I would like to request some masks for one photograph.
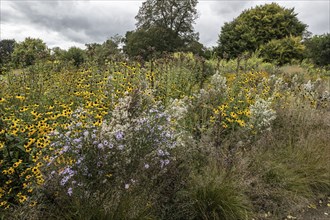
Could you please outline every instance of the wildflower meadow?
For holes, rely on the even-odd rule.
[[[1,174],[0,197],[1,215],[3,219],[208,219],[249,219],[275,216],[279,218],[286,217],[321,200],[327,203],[330,189],[329,151],[330,112],[329,73],[301,66],[298,72],[289,72],[294,67],[276,68],[269,64],[236,72],[229,61],[201,60],[188,53],[177,53],[167,57],[142,64],[135,62],[110,61],[102,68],[89,64],[76,68],[61,67],[61,63],[57,61],[42,63],[18,72],[11,72],[1,77],[0,98],[0,160]]]

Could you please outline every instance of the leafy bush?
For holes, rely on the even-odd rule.
[[[244,52],[248,52],[252,53],[259,49],[259,47],[274,39],[282,39],[289,36],[298,37],[302,37],[303,32],[306,30],[307,25],[298,20],[297,15],[294,11],[294,8],[290,9],[285,8],[276,3],[260,5],[253,8],[245,10],[236,18],[232,21],[224,24],[224,25],[221,29],[218,42],[219,44],[218,53],[221,57],[233,59],[238,57],[244,54]]]
[[[305,50],[305,46],[301,43],[301,38],[299,37],[295,37],[289,36],[291,37],[286,37],[282,39],[274,39],[263,45],[261,45],[260,50],[260,56],[267,62],[273,62],[279,65],[282,65],[290,63],[294,60],[302,60],[304,57]]]
[[[312,60],[313,63],[318,66],[323,67],[329,67],[330,63],[329,59],[330,55],[330,32],[326,34],[320,35],[316,35],[309,39],[305,42],[307,54],[307,57]]]

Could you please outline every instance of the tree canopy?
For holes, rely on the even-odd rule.
[[[221,29],[218,42],[218,53],[221,57],[225,52],[228,58],[235,58],[247,51],[250,52],[255,52],[261,45],[265,44],[271,40],[276,39],[274,40],[282,39],[288,36],[298,37],[298,36],[302,37],[303,33],[306,31],[307,25],[298,20],[297,15],[294,11],[294,9],[287,9],[275,3],[262,5],[243,11],[239,16],[232,21],[224,24],[224,25]]]
[[[124,51],[127,54],[131,57],[140,58],[147,60],[159,55],[163,52],[174,52],[178,48],[182,46],[182,39],[176,35],[173,31],[166,28],[158,27],[155,26],[146,30],[145,29],[141,29],[134,31],[126,33]]]
[[[165,52],[170,52],[187,49],[191,47],[196,51],[196,43],[198,39],[198,34],[194,32],[193,24],[197,16],[197,11],[196,6],[198,2],[197,0],[171,0],[167,1],[159,0],[147,0],[142,4],[136,17],[137,23],[137,30],[127,32],[126,34],[124,51],[131,57],[140,57],[144,59],[149,59]]]
[[[326,34],[320,35],[316,35],[306,41],[305,43],[307,51],[307,56],[315,65],[320,66],[326,66],[330,68],[330,32]]]
[[[289,36],[291,37],[286,37],[282,39],[274,39],[263,45],[261,45],[260,49],[260,53],[263,58],[264,61],[272,63],[272,62],[277,64],[280,65],[288,64],[289,63],[293,60],[302,60],[304,57],[305,50],[305,46],[300,42],[302,41],[301,37],[295,37]]]
[[[136,17],[138,29],[143,29],[147,30],[154,27],[154,26],[164,28],[164,30],[172,30],[176,35],[177,33],[180,37],[189,38],[194,37],[194,33],[193,22],[198,18],[196,6],[199,0],[166,0],[168,1],[160,0],[147,0],[142,4]]]
[[[2,73],[3,69],[3,67],[10,64],[11,60],[11,56],[14,50],[15,42],[16,44],[15,40],[11,39],[5,39],[0,41],[0,74]]]
[[[114,36],[107,40],[101,44],[96,43],[86,44],[86,52],[89,59],[96,62],[100,65],[104,65],[106,61],[112,59],[120,54],[120,49],[118,48],[121,41],[122,37],[118,36]]]
[[[78,67],[79,66],[84,63],[86,59],[85,55],[85,51],[77,47],[73,47],[75,46],[71,47],[63,54],[63,59],[69,62],[73,62],[74,65]]]
[[[14,63],[17,67],[26,67],[35,64],[38,60],[42,60],[47,58],[50,56],[50,52],[47,47],[45,43],[40,39],[38,39],[27,37],[24,41],[20,43],[16,43],[12,55],[12,59]]]

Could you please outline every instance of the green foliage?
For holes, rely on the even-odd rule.
[[[326,34],[320,35],[316,35],[309,39],[305,42],[307,53],[307,57],[312,60],[313,63],[318,66],[322,67],[326,66],[330,66],[330,58],[329,60],[330,54],[330,32]]]
[[[137,25],[138,29],[147,29],[152,28],[155,26],[161,28],[165,30],[171,30],[177,35],[184,39],[188,39],[192,37],[194,32],[193,24],[197,17],[197,13],[196,6],[198,2],[197,0],[184,1],[176,0],[165,1],[157,0],[146,0],[142,5],[139,10],[137,17],[136,15]]]
[[[276,73],[276,67],[274,64],[266,62],[260,57],[259,53],[253,53],[252,55],[248,56],[244,56],[243,59],[241,58],[232,59],[228,60],[219,58],[215,59],[215,58],[210,59],[206,62],[213,64],[211,65],[216,66],[217,70],[222,73],[229,73],[246,72],[253,71],[262,72],[266,72],[270,74],[272,74]]]
[[[14,50],[15,40],[5,39],[0,41],[0,74],[2,74],[3,70],[5,67],[10,65],[11,63],[11,54],[12,54]]]
[[[86,47],[86,52],[87,56],[90,61],[96,61],[97,65],[104,66],[107,60],[114,60],[118,58],[120,58],[120,51],[118,47],[120,42],[121,42],[121,38],[120,36],[116,36],[107,40],[101,44],[94,43],[90,44],[86,44],[87,48]]]
[[[26,67],[35,64],[36,62],[45,60],[49,58],[50,54],[48,49],[46,45],[41,39],[37,39],[28,37],[22,42],[14,44],[16,45],[12,54],[12,58],[13,62],[16,67]]]
[[[143,60],[147,60],[156,57],[160,56],[164,52],[173,52],[178,48],[183,46],[183,43],[181,39],[173,30],[166,28],[154,26],[148,29],[139,29],[135,31],[127,32],[125,40],[124,52],[133,58],[142,58]]]
[[[64,50],[59,47],[55,47],[51,49],[51,56],[52,60],[63,60],[64,56],[64,55],[66,51]]]
[[[299,60],[301,61],[304,57],[305,51],[305,47],[301,42],[301,37],[295,37],[289,36],[291,37],[286,37],[278,40],[274,39],[265,44],[260,46],[260,56],[267,62],[272,62],[279,65],[289,64],[290,63],[294,60]]]
[[[134,58],[139,57],[143,59],[150,59],[154,57],[157,57],[164,52],[183,51],[192,51],[201,55],[203,46],[198,41],[198,34],[194,33],[193,25],[194,21],[197,17],[197,13],[196,6],[198,2],[197,0],[189,1],[182,1],[174,0],[168,1],[152,0],[148,0],[143,3],[136,17],[137,21],[137,30],[128,32],[126,33],[124,50],[129,56]]]
[[[273,39],[281,39],[287,36],[302,36],[307,26],[298,20],[294,11],[294,9],[287,9],[278,5],[277,3],[273,3],[269,4],[261,5],[251,9],[243,11],[240,15],[231,22],[227,23],[222,27],[218,42],[219,43],[218,54],[226,58],[235,58],[244,53],[245,51],[254,52],[262,45]]]
[[[204,44],[202,44],[196,40],[192,40],[192,41],[185,45],[181,50],[184,52],[191,52],[196,55],[203,57],[209,57],[209,55],[207,53],[206,48],[202,45]]]
[[[78,67],[79,66],[85,62],[86,58],[86,56],[85,51],[77,47],[70,47],[67,52],[63,53],[63,60],[68,62],[72,61],[74,65]]]

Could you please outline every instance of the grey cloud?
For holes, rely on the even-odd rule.
[[[210,3],[209,2],[209,7],[217,14],[221,16],[235,14],[238,12],[241,12],[246,6],[250,2],[246,1],[215,1]]]
[[[72,42],[82,45],[86,43],[99,42],[99,43],[116,34],[124,35],[127,31],[135,29],[136,22],[134,18],[137,13],[142,1],[70,1],[64,0],[38,1],[35,0],[31,1],[5,1],[1,2],[1,25],[8,29],[1,28],[1,34],[11,38],[22,39],[22,35],[28,36],[45,35],[42,39],[48,44],[59,45],[67,45]],[[200,16],[196,21],[195,28],[200,34],[200,41],[207,46],[215,46],[218,38],[221,28],[225,22],[230,22],[244,10],[252,7],[271,2],[269,1],[206,1],[200,0],[197,7]],[[309,25],[309,30],[317,34],[321,34],[326,32],[330,32],[329,28],[329,1],[276,1],[281,5],[287,8],[295,7],[295,11],[303,22]],[[18,30],[22,29],[21,34]]]
[[[11,18],[11,21],[16,22],[20,22],[31,25],[49,29],[57,32],[71,40],[80,43],[84,43],[92,41],[104,41],[111,36],[115,34],[124,34],[125,32],[134,28],[134,15],[128,11],[113,11],[111,7],[111,2],[105,2],[108,6],[110,13],[101,6],[103,5],[96,6],[97,2],[88,2],[56,1],[38,2],[40,1],[26,2],[22,2],[11,2],[10,6],[23,16],[24,20],[15,17]],[[10,22],[9,18],[4,22]]]

